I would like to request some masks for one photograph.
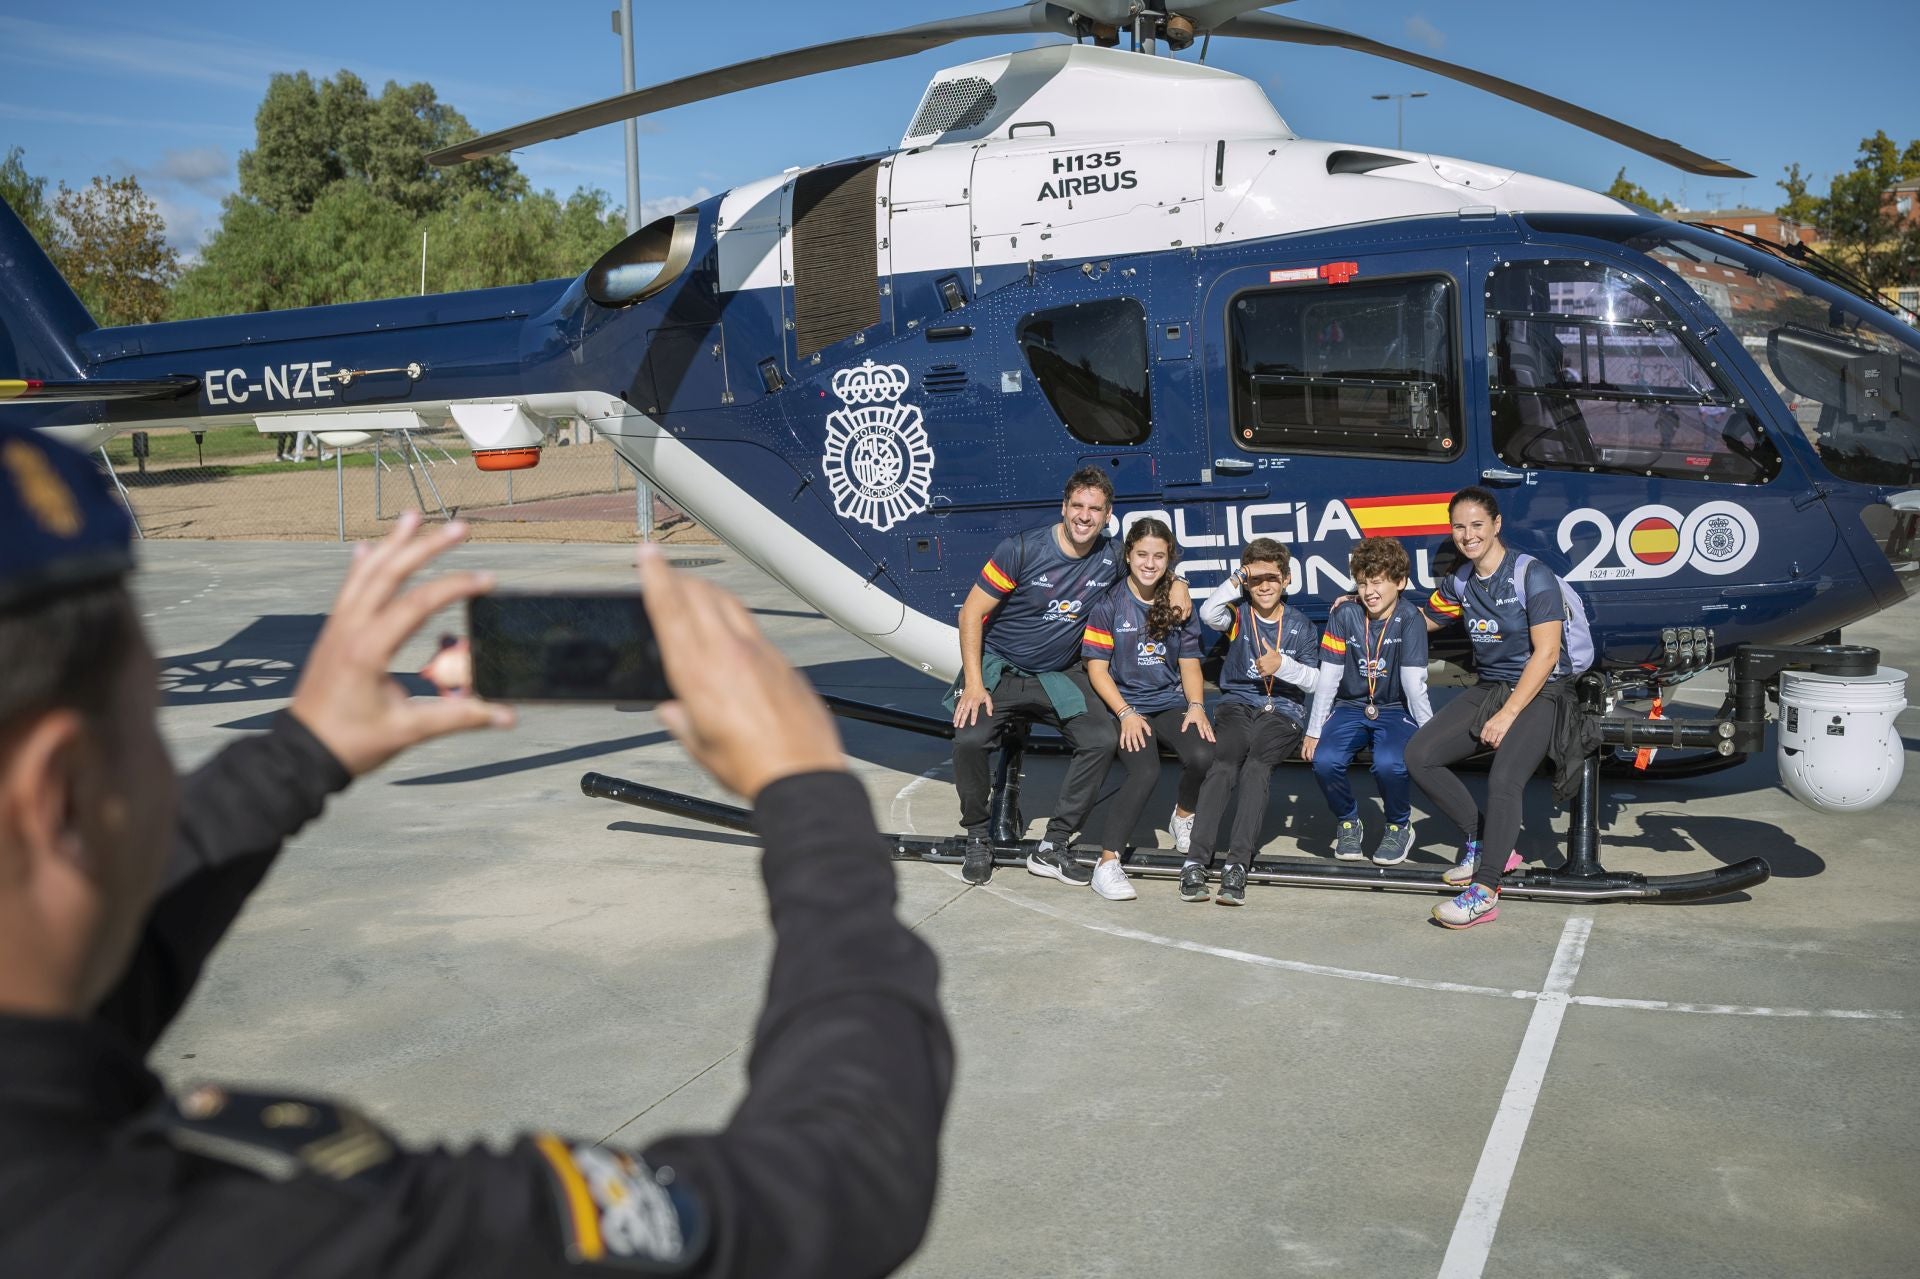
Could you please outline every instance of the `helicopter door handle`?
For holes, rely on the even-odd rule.
[[[1230,457],[1220,457],[1214,459],[1212,464],[1215,471],[1232,474],[1243,474],[1252,472],[1256,465],[1253,460]]]
[[[1493,483],[1510,484],[1524,483],[1527,477],[1523,472],[1501,468],[1487,468],[1482,471],[1481,479]]]

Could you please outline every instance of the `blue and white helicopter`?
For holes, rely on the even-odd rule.
[[[1697,174],[1747,174],[1535,90],[1367,38],[1269,13],[1255,0],[1042,2],[798,50],[640,90],[450,147],[430,158],[452,164],[759,85],[919,52],[966,37],[1060,34],[1074,41],[985,58],[936,74],[893,150],[751,182],[640,229],[579,278],[467,293],[133,327],[99,329],[4,205],[0,208],[0,398],[12,412],[85,448],[131,428],[254,419],[262,430],[370,431],[455,422],[484,468],[534,466],[557,418],[586,420],[685,511],[849,631],[918,670],[949,678],[959,665],[954,617],[996,540],[1057,511],[1061,476],[1091,462],[1111,471],[1117,528],[1147,513],[1170,522],[1195,586],[1210,586],[1256,535],[1292,546],[1299,603],[1324,615],[1357,538],[1393,533],[1410,546],[1420,587],[1447,570],[1447,496],[1470,483],[1499,489],[1509,543],[1558,569],[1586,598],[1601,659],[1590,702],[1615,746],[1689,747],[1722,764],[1762,746],[1767,695],[1791,669],[1870,678],[1878,655],[1817,640],[1906,598],[1920,575],[1920,333],[1819,261],[1747,237],[1676,223],[1589,191],[1489,164],[1297,137],[1254,82],[1174,54],[1217,34],[1369,52],[1508,97]],[[1755,882],[1752,863],[1675,884],[1598,872],[1591,783],[1577,808],[1568,868],[1536,873],[1540,895],[1695,896]],[[1607,715],[1621,693],[1730,662],[1730,695],[1718,719],[1656,722]],[[1338,879],[1392,887],[1417,870],[1337,867]]]

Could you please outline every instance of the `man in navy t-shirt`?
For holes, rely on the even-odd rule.
[[[1028,859],[1029,871],[1081,886],[1091,881],[1091,872],[1075,861],[1068,844],[1090,807],[1117,746],[1117,728],[1091,689],[1080,661],[1081,638],[1092,602],[1122,575],[1118,554],[1107,534],[1113,485],[1104,470],[1089,466],[1076,472],[1066,484],[1060,522],[1003,539],[987,562],[963,606],[959,621],[962,673],[952,692],[955,778],[967,840],[962,877],[969,883],[986,883],[993,868],[989,831],[990,754],[1010,720],[1017,716],[1058,726],[1073,754],[1044,841]],[[1176,585],[1176,603],[1191,607],[1183,583]]]

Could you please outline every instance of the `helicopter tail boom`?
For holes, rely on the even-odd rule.
[[[4,199],[0,199],[0,378],[67,383],[85,376],[86,363],[78,348],[78,339],[99,327],[37,241]]]

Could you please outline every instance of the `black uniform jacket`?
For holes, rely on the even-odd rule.
[[[529,1276],[626,1273],[849,1278],[890,1272],[922,1239],[935,1188],[938,1133],[949,1089],[953,1054],[936,998],[937,964],[929,948],[895,919],[893,870],[859,783],[839,772],[787,778],[765,789],[755,808],[777,947],[749,1066],[749,1092],[722,1133],[667,1137],[636,1153],[540,1133],[503,1152],[400,1151],[364,1118],[324,1102],[201,1089],[171,1101],[142,1059],[184,1002],[207,956],[289,837],[349,780],[340,766],[295,719],[283,713],[268,733],[232,745],[185,782],[179,848],[127,976],[90,1021],[0,1017],[0,1278]]]

